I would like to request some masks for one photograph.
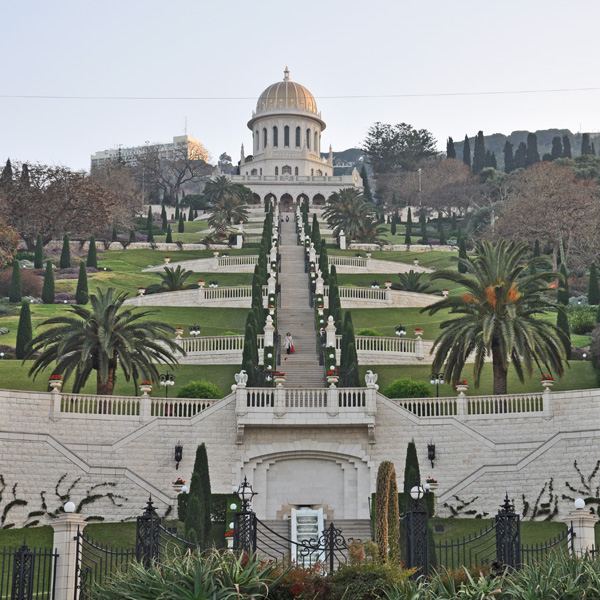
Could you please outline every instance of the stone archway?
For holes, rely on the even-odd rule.
[[[288,193],[286,193],[281,196],[280,201],[280,210],[283,212],[291,212],[293,209],[293,197]]]
[[[277,200],[276,196],[272,193],[269,193],[265,195],[264,200],[264,204],[265,212],[268,212],[271,206],[276,206],[277,202]]]
[[[318,193],[313,197],[312,204],[318,206],[324,206],[326,203],[325,197],[322,194]]]
[[[297,197],[297,204],[300,208],[304,202],[305,203],[309,206],[310,201],[308,196],[306,194],[302,193]]]
[[[255,192],[253,192],[252,197],[252,203],[255,204],[261,204],[262,202],[260,195]]]

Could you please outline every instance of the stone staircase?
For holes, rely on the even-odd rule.
[[[371,521],[368,519],[344,519],[342,520],[333,520],[334,527],[339,530],[347,543],[354,538],[365,542],[372,539],[371,528]],[[329,521],[325,521],[325,527],[329,526]]]
[[[298,245],[294,221],[280,223],[281,231],[280,253],[281,257],[281,272],[278,277],[281,288],[281,301],[277,313],[277,326],[282,345],[280,370],[286,374],[285,387],[304,388],[321,388],[325,386],[324,366],[319,366],[316,344],[316,333],[313,310],[309,305],[308,275],[304,270],[304,248]],[[291,333],[294,341],[295,353],[287,356],[283,343],[287,332]]]

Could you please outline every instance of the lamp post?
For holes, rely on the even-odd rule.
[[[201,333],[201,327],[197,325],[193,324],[195,325],[190,326],[190,335],[196,337],[194,336],[199,336]]]
[[[427,509],[423,507],[421,501],[429,490],[429,484],[422,485],[417,477],[414,485],[410,490],[409,494],[413,504],[406,514],[406,550],[407,548],[406,564],[407,568],[416,568],[415,576],[423,575],[427,575],[429,571],[429,551],[428,528],[428,514]]]
[[[167,371],[166,373],[160,375],[160,385],[165,387],[165,394],[168,399],[168,395],[169,397],[168,390],[169,392],[169,387],[174,385],[175,378],[174,374]]]
[[[430,376],[430,384],[432,385],[436,385],[436,397],[439,397],[439,385],[444,383],[443,375],[442,371],[437,373],[432,373]]]
[[[258,494],[253,491],[251,484],[248,481],[245,475],[244,480],[238,488],[237,493],[242,502],[242,508],[241,512],[236,512],[234,516],[234,536],[233,549],[251,553],[256,550],[256,515],[251,509],[252,498]]]
[[[402,336],[406,336],[406,327],[401,324],[397,326],[396,327],[395,332],[397,336],[402,337]]]

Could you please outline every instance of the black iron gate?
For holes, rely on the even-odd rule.
[[[54,582],[56,578],[56,560],[59,554],[45,549],[30,549],[24,540],[22,547],[4,548],[0,553],[0,597],[12,600],[54,600]]]

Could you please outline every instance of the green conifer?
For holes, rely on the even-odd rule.
[[[65,234],[63,238],[63,242],[59,264],[60,269],[71,268],[70,242],[69,236]]]
[[[368,176],[364,162],[360,173],[363,184],[363,194],[365,198],[368,202],[373,202],[372,192],[371,192],[369,183]]]
[[[405,243],[407,246],[411,244],[412,228],[412,216],[411,209],[409,206],[407,213],[407,221],[405,227]]]
[[[189,221],[193,221],[194,219],[194,213],[192,205],[191,207],[190,205],[189,212],[187,220]]]
[[[510,141],[506,140],[504,147],[504,170],[507,174],[511,172],[515,169],[513,151],[513,145]]]
[[[472,170],[473,173],[476,174],[480,173],[482,169],[486,166],[486,155],[485,142],[484,138],[483,131],[480,130],[477,134],[475,140],[473,157]]]
[[[564,135],[562,139],[563,151],[562,157],[571,159],[572,157],[571,143],[569,138],[568,135]]]
[[[88,303],[89,299],[88,287],[87,272],[86,266],[84,261],[80,261],[78,281],[76,291],[75,298],[77,305],[84,305]]]
[[[462,235],[459,240],[459,258],[463,259],[467,259],[466,243]],[[467,266],[459,262],[458,265],[458,271],[461,273],[465,273],[468,271]]]
[[[397,232],[396,220],[395,215],[392,215],[391,222],[390,232],[392,236],[395,236]]]
[[[55,285],[52,262],[48,259],[46,266],[41,297],[44,304],[53,304],[55,300]]]
[[[179,218],[178,225],[178,233],[184,233],[185,229],[185,226],[183,218],[184,215],[182,214],[181,213]]]
[[[91,235],[90,239],[87,257],[86,264],[87,267],[97,268],[98,264],[97,263],[97,254],[96,247],[95,236]]]
[[[113,242],[117,241],[117,231],[116,227],[113,227],[112,232],[111,241]]]
[[[528,133],[527,140],[526,165],[529,166],[538,162],[540,162],[540,157],[538,149],[537,135],[534,133]]]
[[[420,222],[421,237],[422,239],[421,243],[424,244],[428,244],[427,227],[427,221],[424,213],[421,213],[419,220]]]
[[[180,213],[179,206],[177,203],[174,218],[174,220],[178,221],[180,217]]]
[[[135,243],[136,239],[135,232],[134,230],[130,230],[129,242],[131,243]]]
[[[449,137],[447,141],[447,145],[446,156],[447,159],[455,159],[456,157],[456,151],[454,145],[453,138]]]
[[[446,237],[445,230],[443,224],[443,220],[440,215],[439,217],[438,215],[438,230],[439,244],[444,246],[447,242],[446,241]]]
[[[161,225],[161,229],[166,232],[168,224],[168,220],[165,205],[162,205],[161,216],[162,221]]]
[[[563,147],[560,135],[552,138],[551,160],[553,161],[563,156]]]
[[[463,147],[463,163],[467,165],[470,169],[471,167],[471,155],[469,138],[466,134],[465,137]]]
[[[27,346],[32,339],[32,328],[30,306],[28,300],[23,300],[22,302],[16,338],[16,350],[15,355],[16,359],[21,360],[25,358]]]
[[[206,536],[205,525],[205,519],[204,506],[199,495],[190,493],[188,498],[186,510],[185,533],[186,539],[199,543],[203,542]],[[197,489],[201,489],[200,476],[197,472],[193,472],[191,480],[190,489],[193,487]]]
[[[527,168],[527,146],[525,142],[521,142],[517,148],[514,154],[514,158],[513,163],[514,169],[523,168]]]
[[[166,238],[165,243],[173,243],[172,235],[172,231],[170,225],[168,225],[167,228]]]
[[[19,261],[15,258],[13,262],[12,276],[9,291],[9,302],[14,303],[20,303],[22,300],[22,289],[21,282],[20,265]]]
[[[38,233],[36,240],[34,259],[34,268],[39,269],[43,268],[43,242],[41,233]]]
[[[410,491],[412,487],[420,483],[420,470],[416,448],[414,440],[408,443],[405,463],[403,489],[403,496],[405,503],[405,507],[407,510],[410,506]]]
[[[153,218],[151,206],[149,206],[147,220],[147,240],[148,242],[152,242],[154,241],[153,232]]]
[[[585,133],[582,135],[581,150],[581,155],[590,155],[592,154],[591,150],[590,139],[589,133]]]

